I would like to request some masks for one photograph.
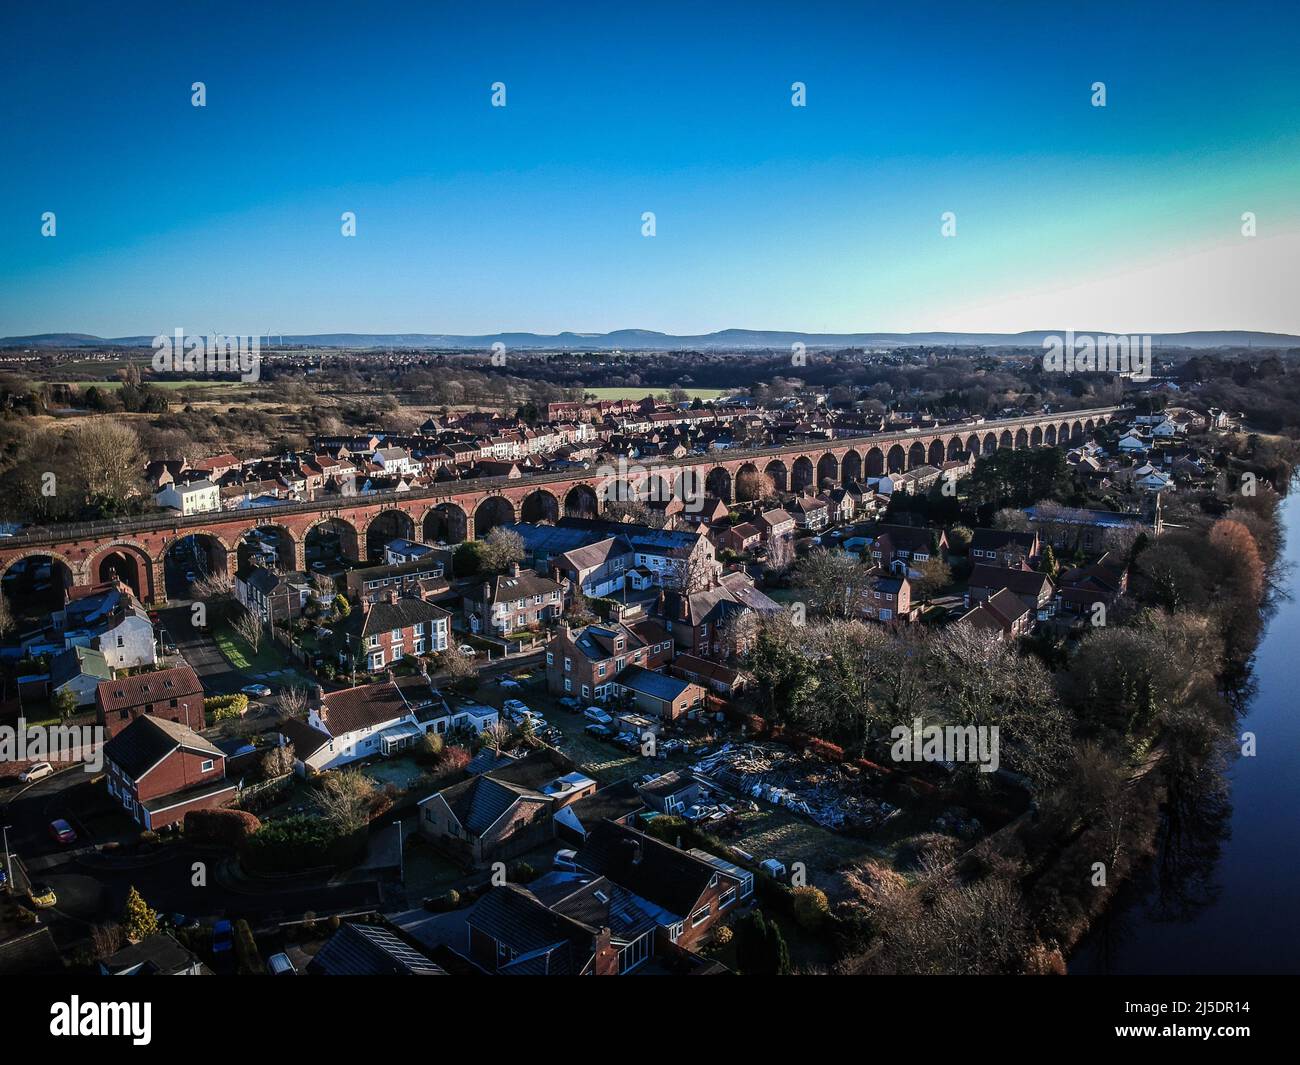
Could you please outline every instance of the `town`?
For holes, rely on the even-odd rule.
[[[889,723],[920,753],[926,702],[899,691],[925,669],[907,656],[975,656],[964,668],[1017,670],[1017,658],[1058,655],[1137,609],[1128,586],[1135,552],[1160,541],[1175,500],[1223,485],[1222,453],[1239,416],[1180,402],[1169,386],[1119,405],[939,415],[801,386],[781,397],[649,395],[552,401],[533,416],[450,406],[398,431],[383,424],[315,435],[300,452],[179,456],[120,441],[128,423],[95,414],[73,433],[106,424],[132,458],[115,518],[14,522],[1,542],[8,719],[17,728],[98,740],[94,773],[82,747],[7,764],[6,939],[24,957],[107,972],[462,973],[573,974],[779,972],[840,966],[860,949],[863,883],[967,852],[1023,820],[1043,756],[1009,718],[988,730],[975,716],[946,723],[970,739],[970,759],[892,754]],[[804,675],[783,658],[853,660]]]

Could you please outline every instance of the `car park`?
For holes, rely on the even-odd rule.
[[[502,710],[510,717],[517,718],[523,715],[531,713],[530,708],[519,699],[510,698],[503,701]]]

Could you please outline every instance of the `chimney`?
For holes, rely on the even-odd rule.
[[[519,575],[520,569],[518,561],[512,561],[509,565],[508,570],[509,576],[516,579]]]
[[[399,588],[396,586],[391,586],[385,590],[386,601],[391,604],[396,604],[399,597]]]

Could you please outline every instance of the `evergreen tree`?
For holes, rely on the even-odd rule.
[[[129,891],[126,906],[124,926],[127,938],[132,942],[138,942],[159,931],[158,914],[150,908],[136,888],[132,886]]]

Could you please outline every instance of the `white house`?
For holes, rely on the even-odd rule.
[[[208,480],[204,479],[178,485],[174,484],[167,485],[157,493],[155,498],[157,505],[179,511],[183,515],[187,516],[221,509],[220,488]]]
[[[431,554],[435,550],[432,546],[400,538],[386,542],[384,549],[385,553],[384,560],[384,565],[398,565],[419,560]]]
[[[376,449],[370,457],[372,462],[383,469],[385,473],[406,475],[420,473],[423,465],[414,458],[408,450],[398,447]]]
[[[147,614],[125,585],[111,584],[83,597],[70,601],[63,610],[53,615],[54,622],[62,630],[64,648],[81,647],[99,649],[109,667],[121,670],[157,664],[157,648],[153,626]]]

